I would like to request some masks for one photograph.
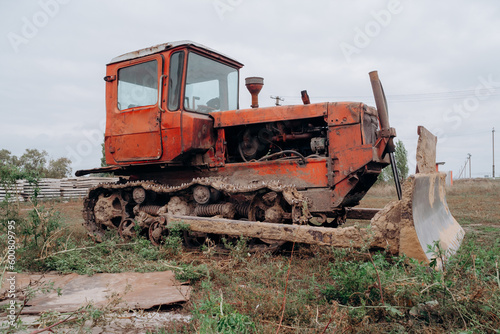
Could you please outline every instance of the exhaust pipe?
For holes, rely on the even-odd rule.
[[[385,95],[378,75],[378,71],[373,71],[369,73],[369,74],[373,92],[377,110],[378,112],[381,128],[381,134],[384,138],[384,132],[388,132],[390,128],[389,124],[387,107]],[[386,137],[390,137],[389,133]]]
[[[252,97],[252,101],[251,108],[257,108],[259,107],[258,100],[258,95],[260,92],[264,84],[264,79],[261,77],[249,77],[244,80],[246,81],[245,82],[246,86]]]
[[[393,140],[396,134],[394,129],[389,126],[388,111],[386,98],[377,71],[371,71],[369,74],[373,92],[381,128],[378,136],[382,138],[387,138],[386,147],[382,155],[383,158],[386,153],[389,153],[390,161],[395,183],[398,199],[402,200],[402,189],[399,178],[399,174],[396,165],[395,156],[394,158],[395,146]]]

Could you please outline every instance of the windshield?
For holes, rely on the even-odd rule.
[[[228,110],[238,109],[238,70],[213,60],[204,57],[190,51],[188,58],[188,62],[184,102],[184,108],[187,110],[207,113],[211,111]]]

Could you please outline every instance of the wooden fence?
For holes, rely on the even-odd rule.
[[[87,193],[88,189],[100,183],[110,182],[114,182],[118,181],[118,178],[110,177],[73,177],[75,178],[53,179],[45,178],[40,180],[38,186],[40,190],[39,193],[38,198],[48,199],[49,198],[75,198],[84,197]],[[12,189],[7,189],[8,193],[12,195],[12,199],[25,200],[32,196],[36,185],[31,184],[25,180],[18,180]],[[6,190],[0,185],[0,201],[4,200],[6,195]]]

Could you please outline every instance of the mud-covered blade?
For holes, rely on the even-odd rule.
[[[445,173],[425,173],[425,174],[415,174],[412,202],[412,209],[414,225],[420,244],[429,261],[436,257],[440,253],[432,245],[438,240],[445,260],[452,255],[456,253],[464,237],[465,233],[463,229],[451,214],[447,204],[445,192]],[[431,245],[432,251],[429,251],[428,245]]]

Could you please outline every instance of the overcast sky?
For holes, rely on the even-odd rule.
[[[95,0],[0,0],[0,146],[19,156],[28,148],[46,150],[52,158],[67,157],[73,161],[72,170],[99,167],[105,114],[104,87],[105,64],[117,55],[169,41],[192,40],[217,50],[246,64],[240,73],[240,83],[248,76],[263,76],[266,83],[260,95],[260,106],[272,106],[271,94],[284,97],[284,104],[300,104],[300,90],[308,89],[312,102],[357,101],[374,105],[368,73],[378,69],[388,100],[391,124],[409,152],[413,171],[418,125],[423,125],[439,136],[437,160],[447,162],[441,170],[452,170],[456,179],[464,165],[468,154],[472,155],[472,177],[482,177],[492,174],[492,128],[500,129],[500,3],[496,0],[474,1],[408,1],[386,0],[382,1],[216,0],[145,0],[141,1]],[[249,94],[243,86],[240,90],[240,109],[250,105]],[[500,165],[495,174],[500,175]]]

